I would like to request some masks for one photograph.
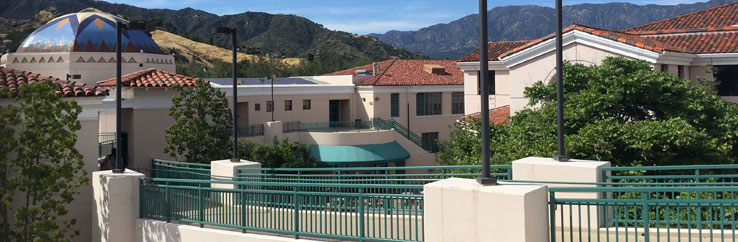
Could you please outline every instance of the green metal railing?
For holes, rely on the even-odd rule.
[[[267,182],[282,182],[336,184],[334,183],[349,184],[407,184],[422,185],[439,180],[451,177],[468,178],[474,178],[481,175],[481,165],[468,165],[464,166],[423,166],[401,167],[360,167],[338,168],[238,168],[238,179],[242,181]],[[508,180],[512,179],[512,171],[510,165],[491,165],[492,176],[502,180]]]
[[[245,127],[240,127],[238,131],[239,138],[240,137],[252,137],[263,136],[264,132],[264,128],[263,124],[257,124],[253,125],[249,125]]]
[[[405,137],[409,140],[422,148],[427,151],[431,153],[435,153],[439,151],[439,149],[438,145],[434,143],[432,144],[425,144],[422,142],[422,138],[408,129],[408,128],[401,124],[392,120],[393,124],[394,130],[401,135]]]
[[[185,162],[169,161],[157,159],[152,160],[151,176],[155,178],[163,178],[186,179],[207,180],[211,180],[210,169],[210,164],[191,163]]]
[[[689,187],[549,187],[549,210],[551,241],[711,241],[736,241],[735,231],[738,226],[738,198],[738,186],[693,186]],[[608,194],[631,194],[627,197],[609,196],[605,198],[561,198],[559,194],[566,194],[566,197],[586,197],[601,193]]]
[[[700,183],[713,182],[734,183],[738,182],[738,165],[730,164],[723,164],[719,165],[691,165],[669,166],[628,167],[607,167],[602,169],[602,173],[603,181],[608,182],[657,183],[668,185],[674,183]]]
[[[140,187],[140,217],[169,221],[176,221],[204,226],[239,229],[243,232],[254,231],[288,234],[292,235],[297,239],[301,236],[305,236],[366,241],[423,241],[423,195],[415,194],[382,194],[365,191],[382,187],[393,189],[422,190],[422,186],[402,185],[353,185],[349,184],[269,183],[221,181],[202,181],[179,179],[153,179],[141,178]],[[318,192],[306,191],[317,187],[322,188],[357,189],[353,193],[335,192]],[[276,185],[292,188],[287,190],[272,189]],[[215,186],[234,186],[242,188],[215,188]]]
[[[98,145],[98,158],[103,158],[105,157],[112,152],[112,148],[115,148],[116,144],[116,135],[113,131],[113,133],[103,133],[99,134]]]
[[[314,122],[292,121],[283,123],[283,133],[300,132],[339,132],[352,131],[361,132],[383,130],[390,130],[392,127],[392,121],[384,121],[380,119],[374,119],[371,121],[359,121],[359,120],[352,122],[348,121],[336,122]]]
[[[439,148],[437,144],[424,144],[421,137],[411,131],[406,127],[393,119],[389,120],[384,120],[380,118],[374,118],[370,121],[339,122],[311,122],[295,121],[283,123],[283,133],[300,132],[331,132],[352,131],[361,132],[383,130],[393,130],[415,144],[427,151],[433,153],[437,152]]]

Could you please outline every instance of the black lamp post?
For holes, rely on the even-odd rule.
[[[480,61],[479,84],[481,88],[481,108],[480,112],[481,124],[481,138],[482,142],[481,146],[482,160],[482,173],[480,177],[477,177],[477,182],[483,185],[497,185],[497,179],[490,176],[490,159],[489,114],[489,85],[488,81],[489,77],[488,66],[488,47],[487,24],[487,0],[479,0],[480,34],[480,46],[479,51]]]
[[[141,23],[136,23],[132,22],[130,23],[116,22],[116,146],[115,163],[113,169],[113,173],[123,173],[125,169],[120,167],[121,161],[121,154],[122,150],[120,146],[122,144],[121,125],[121,99],[122,101],[121,92],[122,87],[121,80],[121,56],[122,48],[121,35],[122,29],[143,29],[144,25]]]
[[[241,160],[238,158],[237,147],[237,142],[238,136],[237,129],[238,131],[237,120],[237,55],[236,48],[237,30],[236,28],[222,27],[217,27],[215,32],[221,34],[231,34],[232,38],[232,67],[233,89],[233,156],[230,162],[238,162]]]
[[[552,158],[558,161],[568,161],[569,157],[565,154],[564,139],[564,111],[563,113],[564,106],[563,83],[563,69],[562,38],[562,0],[555,0],[556,16],[556,83],[557,105],[557,154]]]

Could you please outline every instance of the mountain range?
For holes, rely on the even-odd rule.
[[[124,4],[116,4],[95,0],[2,0],[0,5],[0,34],[17,38],[12,40],[15,48],[34,28],[20,28],[35,23],[40,12],[49,12],[55,16],[77,12],[89,7],[135,20],[145,21],[152,31],[155,27],[195,41],[227,48],[231,47],[230,36],[213,34],[213,28],[220,26],[237,27],[238,46],[242,48],[242,52],[285,58],[293,57],[310,59],[322,57],[338,58],[344,62],[362,64],[392,58],[424,58],[424,56],[416,52],[392,47],[373,38],[339,31],[330,30],[305,18],[293,15],[273,14],[257,12],[248,12],[232,15],[220,16],[200,10],[189,8],[179,10],[159,9],[147,9]]]
[[[707,2],[673,5],[637,5],[626,3],[582,4],[564,6],[562,10],[564,27],[574,23],[595,27],[613,30],[622,30],[657,21],[730,3],[738,2],[738,0],[712,0]],[[379,40],[395,47],[417,51],[432,58],[442,58],[457,59],[479,47],[479,14],[471,14],[457,20],[444,24],[438,24],[420,29],[416,31],[389,31],[383,34],[369,34]],[[547,7],[527,5],[528,6],[512,6],[496,7],[488,11],[488,36],[490,41],[530,40],[542,37],[555,31],[555,9]]]

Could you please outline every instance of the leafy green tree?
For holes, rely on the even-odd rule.
[[[239,156],[243,159],[261,163],[263,167],[274,168],[306,168],[315,166],[315,158],[311,156],[310,148],[309,145],[303,145],[297,142],[292,142],[285,138],[280,140],[274,135],[271,146],[257,142],[251,142],[247,140],[241,140],[239,143]]]
[[[618,166],[730,163],[738,158],[738,106],[727,103],[704,88],[689,87],[689,80],[653,70],[648,62],[611,57],[606,59],[598,67],[566,63],[564,68],[565,110],[565,134],[567,154],[580,159],[607,160]],[[529,156],[540,156],[549,157],[556,154],[556,115],[555,84],[538,82],[524,91],[534,108],[520,111],[506,124],[490,127],[491,156],[493,163],[503,164]],[[479,147],[480,139],[477,134],[480,127],[478,120],[458,122],[450,140],[441,142],[442,149],[437,156],[437,162],[449,164],[479,164]]]
[[[174,123],[166,131],[166,138],[167,144],[164,150],[169,155],[182,161],[200,163],[209,163],[210,161],[228,158],[231,150],[232,120],[231,110],[225,95],[205,81],[197,80],[195,87],[174,86],[178,93],[172,99],[172,106],[169,111],[169,115],[174,119]]]
[[[63,100],[61,95],[57,93],[58,85],[47,80],[36,84],[20,86],[14,105],[0,109],[0,119],[4,125],[13,125],[0,127],[2,143],[0,147],[0,160],[3,174],[2,199],[0,203],[3,217],[2,225],[3,241],[66,241],[80,233],[72,228],[76,223],[76,219],[63,218],[68,212],[67,207],[78,193],[79,188],[88,184],[82,156],[74,147],[77,140],[76,132],[82,127],[77,119],[82,109],[74,100]],[[9,152],[13,158],[8,158]]]

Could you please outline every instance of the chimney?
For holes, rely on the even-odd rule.
[[[378,67],[376,62],[373,62],[372,64],[373,70],[372,68],[373,72],[372,71],[374,77],[375,76],[376,76],[378,71]]]
[[[423,66],[423,70],[428,73],[433,74],[441,75],[442,74],[446,74],[445,69],[443,66],[435,64],[426,64]]]

